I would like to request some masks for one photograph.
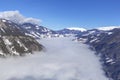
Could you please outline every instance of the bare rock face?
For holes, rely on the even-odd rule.
[[[43,48],[44,47],[40,44],[33,38],[29,36],[25,35],[25,30],[22,28],[17,24],[8,20],[2,19],[0,19],[0,56],[6,57],[7,56],[22,56],[27,54],[31,54],[35,51],[41,51]]]

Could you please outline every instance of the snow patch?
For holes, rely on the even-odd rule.
[[[2,22],[6,22],[7,21],[3,19]]]
[[[31,29],[31,27],[29,25],[28,27],[24,27],[27,29]]]
[[[7,38],[6,40],[3,36],[3,39],[6,45],[12,45],[12,44]]]
[[[113,34],[113,32],[108,32],[108,36],[109,35]]]
[[[90,43],[94,42],[98,40],[96,37],[95,39],[91,40]]]

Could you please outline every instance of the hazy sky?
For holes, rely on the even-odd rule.
[[[116,26],[120,25],[120,0],[1,0],[0,3],[0,12],[5,11],[13,10],[17,10],[25,16],[27,17],[31,17],[38,18],[42,20],[42,22],[41,24],[49,28],[54,29],[59,29],[67,27],[80,27],[91,28],[105,26]]]

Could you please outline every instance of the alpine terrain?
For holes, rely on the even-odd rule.
[[[43,48],[43,46],[36,41],[33,37],[27,36],[25,32],[27,31],[23,29],[22,30],[21,26],[9,20],[4,19],[0,19],[0,55],[1,57],[14,56],[23,56],[27,54],[31,54],[35,51],[41,51]]]
[[[35,20],[27,18],[27,19],[17,12],[15,12],[15,13],[8,16],[8,13],[0,14],[0,57],[7,57],[6,59],[2,58],[0,58],[0,79],[3,80],[120,80],[120,31],[120,27],[115,27],[113,26],[109,27],[105,27],[94,29],[89,29],[89,30],[82,28],[70,27],[72,28],[66,28],[59,30],[53,30],[40,25],[41,24],[34,23],[38,20]],[[26,56],[24,57],[18,57],[19,56]],[[14,57],[10,57],[8,56],[14,56]],[[18,58],[16,58],[17,55]],[[35,53],[37,54],[32,54]],[[27,55],[30,54],[32,55]]]

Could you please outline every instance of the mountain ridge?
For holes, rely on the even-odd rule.
[[[0,51],[0,56],[4,57],[11,56],[21,56],[29,54],[31,54],[35,51],[41,51],[43,48],[44,47],[40,44],[33,38],[29,36],[25,35],[25,29],[23,32],[23,28],[19,27],[21,26],[17,24],[8,20],[4,19],[0,19],[0,47],[1,53]]]

